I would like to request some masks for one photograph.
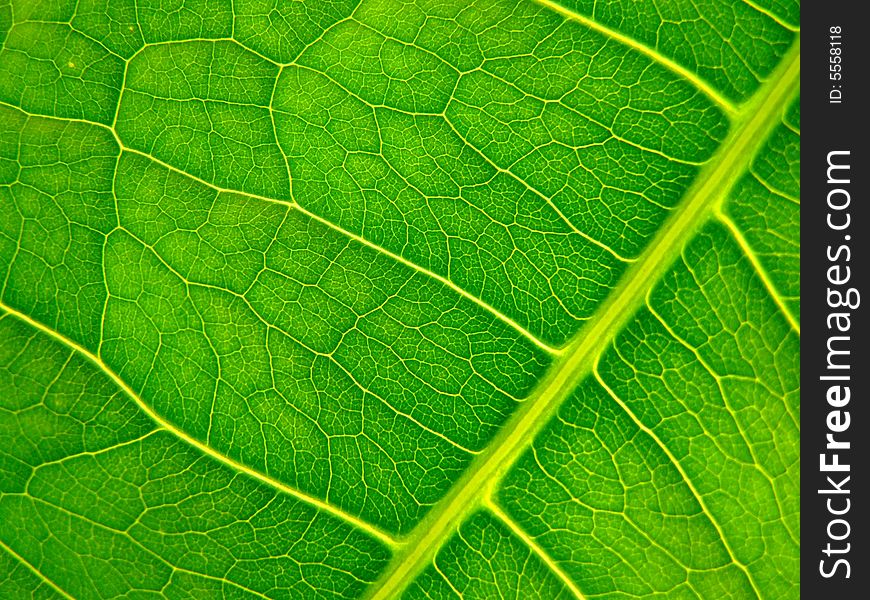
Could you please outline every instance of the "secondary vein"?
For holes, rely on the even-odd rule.
[[[569,19],[576,21],[608,37],[616,40],[644,54],[691,83],[727,113],[731,115],[737,114],[737,107],[723,96],[710,85],[694,73],[665,56],[656,50],[637,40],[599,23],[550,0],[533,0],[538,3]]]
[[[496,318],[509,326],[538,347],[552,355],[560,355],[563,350],[548,344],[516,321],[482,299],[472,294],[448,279],[378,245],[364,237],[347,230],[294,202],[270,198],[235,190],[222,188],[162,161],[147,153],[124,146],[115,133],[116,141],[122,150],[144,157],[169,170],[196,181],[218,192],[234,194],[254,198],[262,201],[285,205],[339,233],[426,276],[435,280],[482,308]]]
[[[747,578],[753,590],[758,598],[763,598],[753,577],[744,563],[738,559],[723,531],[722,527],[707,505],[702,494],[698,491],[678,460],[652,429],[648,428],[610,387],[599,374],[596,366],[593,370],[594,377],[598,383],[629,417],[635,425],[639,429],[653,440],[656,445],[662,450],[677,470],[701,508],[704,514],[715,528],[731,560]]]
[[[510,517],[494,502],[488,499],[485,502],[486,508],[494,515],[518,537],[531,551],[535,553],[572,593],[577,600],[587,600],[576,585],[570,578],[548,554]]]
[[[102,123],[81,119],[57,117],[30,113],[15,105],[0,101],[0,106],[5,106],[33,117],[58,121],[82,123],[103,129],[112,135],[121,152],[126,152],[143,157],[168,170],[195,181],[219,193],[235,194],[265,202],[283,205],[295,210],[341,234],[428,277],[437,281],[480,307],[500,321],[506,324],[539,348],[554,356],[559,356],[565,349],[550,345],[528,329],[481,298],[469,292],[445,277],[434,272],[359,235],[354,233],[323,217],[312,212],[293,201],[272,198],[239,190],[222,187],[163,161],[146,152],[124,145],[114,128]]]
[[[161,428],[219,462],[237,471],[255,479],[281,492],[292,496],[316,508],[324,511],[344,521],[365,532],[391,547],[399,545],[398,541],[388,533],[365,521],[317,498],[304,493],[287,485],[282,482],[242,464],[208,446],[179,429],[156,413],[130,386],[96,355],[67,337],[42,323],[0,301],[0,310],[12,315],[81,355],[98,368],[124,392],[139,408],[145,414]]]
[[[64,598],[71,600],[75,600],[72,596],[56,584],[27,560],[1,541],[0,542],[0,548],[24,566],[41,580]]]
[[[739,229],[729,216],[722,212],[718,212],[717,217],[727,228],[751,264],[761,280],[771,298],[773,299],[780,311],[784,316],[792,329],[800,336],[800,325],[772,281],[767,271],[763,266],[759,258]]]

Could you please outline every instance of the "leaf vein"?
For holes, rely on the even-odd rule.
[[[398,545],[397,540],[374,525],[364,521],[332,505],[289,486],[275,479],[248,467],[217,451],[182,431],[153,411],[138,395],[134,390],[97,356],[85,348],[53,329],[0,301],[0,310],[12,315],[76,352],[93,364],[120,388],[139,408],[146,415],[160,427],[218,462],[265,484],[274,489],[292,496],[314,507],[322,510],[358,528],[391,547]]]

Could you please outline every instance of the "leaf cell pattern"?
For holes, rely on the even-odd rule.
[[[787,1],[516,2],[195,0],[5,0],[0,8],[0,596],[14,598],[214,597],[315,598],[793,598],[799,593],[799,6]]]

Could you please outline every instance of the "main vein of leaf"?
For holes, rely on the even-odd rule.
[[[279,481],[248,467],[217,451],[189,435],[161,417],[146,404],[130,386],[96,355],[67,337],[0,301],[0,310],[12,315],[75,351],[95,365],[135,402],[139,409],[163,429],[221,463],[284,493],[288,494],[318,509],[325,511],[371,535],[391,547],[397,545],[397,541],[391,536],[377,527],[316,498],[293,488]]]
[[[534,394],[526,401],[503,427],[486,451],[477,457],[449,494],[439,502],[408,538],[372,590],[370,597],[378,600],[396,597],[422,568],[433,560],[435,553],[470,512],[482,506],[495,484],[514,462],[580,380],[591,372],[597,357],[635,313],[651,288],[670,265],[699,226],[715,215],[716,206],[728,193],[738,177],[747,169],[752,158],[780,118],[781,109],[799,83],[800,67],[800,40],[799,36],[779,67],[735,119],[731,133],[688,191],[684,201],[634,264],[628,269],[608,300],[577,336]],[[706,509],[707,517],[716,522]]]

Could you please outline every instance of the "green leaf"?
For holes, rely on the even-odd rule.
[[[537,598],[796,598],[799,594],[799,6],[786,0],[458,2],[214,0],[0,0],[0,597]]]

